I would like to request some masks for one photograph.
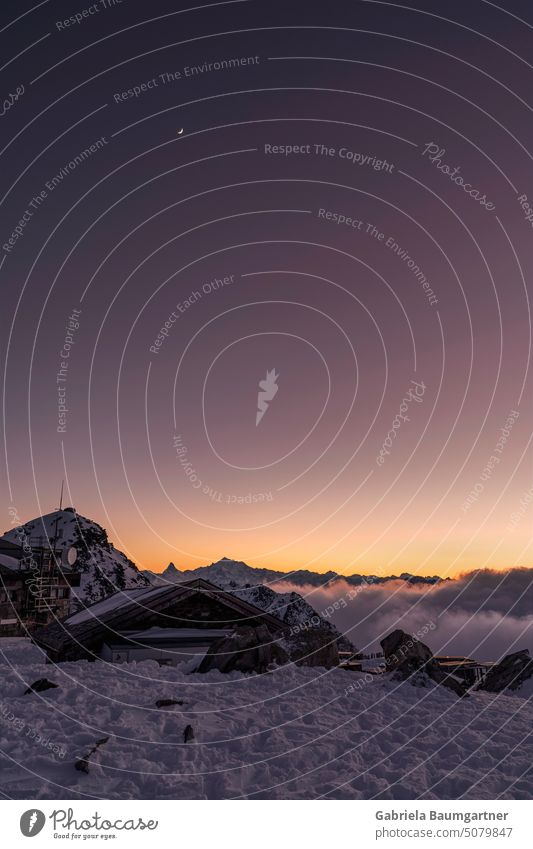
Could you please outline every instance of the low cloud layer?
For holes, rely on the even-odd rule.
[[[402,581],[395,581],[382,585],[354,587],[341,580],[330,587],[302,587],[286,583],[275,588],[284,591],[294,590],[302,595],[322,615],[326,614],[359,649],[366,652],[380,650],[379,640],[396,627],[414,634],[432,622],[436,626],[424,639],[435,654],[455,654],[471,656],[481,660],[496,660],[510,652],[528,647],[533,655],[533,569],[520,568],[507,571],[481,570],[466,574],[455,580],[437,585],[409,585]]]

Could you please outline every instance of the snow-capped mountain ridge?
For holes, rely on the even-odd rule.
[[[228,590],[241,588],[284,583],[302,586],[321,586],[341,581],[355,585],[366,583],[376,584],[399,580],[409,583],[435,584],[443,580],[438,576],[419,576],[404,572],[400,575],[383,576],[354,574],[346,576],[332,571],[319,573],[304,569],[288,572],[252,567],[242,561],[233,560],[227,556],[209,565],[187,570],[178,570],[172,562],[162,573],[144,572],[152,583],[171,583],[198,578],[203,578]]]

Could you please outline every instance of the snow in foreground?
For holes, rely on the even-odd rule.
[[[153,661],[120,665],[81,661],[54,666],[45,664],[41,653],[26,640],[2,640],[0,646],[0,791],[11,798],[315,798],[370,798],[393,799],[426,798],[531,798],[533,787],[533,698],[478,693],[462,700],[437,684],[424,688],[340,670],[328,671],[289,667],[264,676],[213,673],[188,675],[176,668],[161,668]],[[75,759],[85,754],[97,740],[109,736],[109,740],[97,750],[88,775],[73,768]],[[23,696],[25,686],[44,676],[60,687]],[[157,709],[154,701],[167,697],[184,703]],[[183,744],[183,731],[190,724],[196,739]]]

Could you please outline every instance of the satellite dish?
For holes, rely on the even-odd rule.
[[[64,565],[73,566],[77,559],[78,554],[76,547],[70,547],[63,551],[62,560]]]

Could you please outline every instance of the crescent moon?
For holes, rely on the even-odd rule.
[[[184,128],[182,128],[176,132],[178,133],[176,134],[180,135],[184,132]]]

